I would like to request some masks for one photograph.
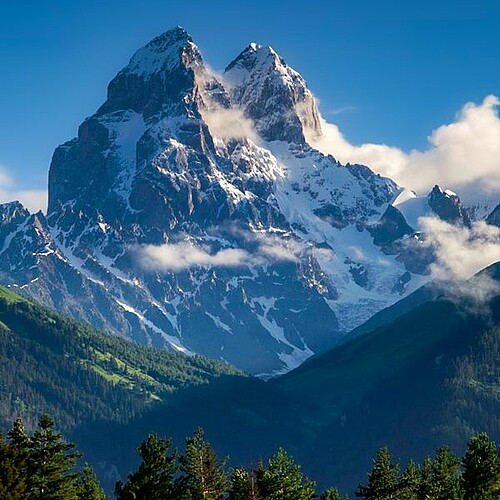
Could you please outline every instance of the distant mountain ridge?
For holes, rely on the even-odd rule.
[[[158,36],[138,51],[109,84],[106,102],[79,126],[78,136],[55,149],[49,173],[49,199],[47,215],[28,213],[18,202],[0,206],[0,281],[56,309],[143,344],[223,359],[254,374],[267,377],[293,369],[313,354],[325,351],[347,332],[426,282],[433,253],[423,249],[415,222],[417,215],[434,214],[454,224],[471,224],[457,196],[438,187],[424,200],[361,165],[344,165],[308,146],[303,129],[322,134],[318,109],[304,79],[271,48],[251,44],[229,64],[223,75],[216,75],[205,64],[196,45],[186,31],[179,27]]]

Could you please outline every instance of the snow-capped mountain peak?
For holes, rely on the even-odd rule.
[[[118,111],[130,110],[142,115],[145,120],[153,116],[161,118],[161,115],[199,117],[197,106],[202,99],[204,90],[220,87],[205,66],[200,52],[190,36],[183,28],[177,27],[157,37],[136,52],[127,66],[122,69],[109,84],[107,99],[98,111],[96,115],[105,115]]]
[[[250,372],[267,376],[294,368],[312,354],[330,347],[340,336],[425,282],[427,260],[421,259],[418,266],[408,264],[421,249],[412,237],[417,228],[412,217],[432,209],[441,216],[460,208],[458,197],[441,191],[422,199],[362,165],[343,165],[309,146],[304,138],[304,127],[320,133],[320,123],[315,101],[304,79],[271,48],[252,43],[218,77],[204,65],[200,52],[186,31],[177,27],[147,43],[111,81],[106,102],[79,126],[77,137],[56,148],[49,172],[49,205],[47,217],[30,215],[22,206],[11,204],[0,207],[0,276],[8,283],[56,308],[111,331],[150,345],[226,359]]]
[[[168,73],[182,65],[186,67],[192,67],[202,64],[202,59],[199,51],[192,39],[183,27],[177,27],[158,36],[137,51],[131,59],[129,63],[122,71],[135,74],[146,77],[162,72]]]
[[[470,217],[457,194],[449,189],[443,189],[436,184],[428,196],[428,203],[432,210],[443,220],[453,223],[458,223],[467,226],[471,225]]]
[[[303,127],[306,126],[319,134],[320,130],[319,115],[315,101],[304,79],[293,69],[270,47],[261,46],[252,42],[240,55],[229,64],[224,73],[224,79],[228,84],[233,102],[240,107],[249,118],[253,120],[261,137],[267,141],[280,140],[297,143],[305,143]]]

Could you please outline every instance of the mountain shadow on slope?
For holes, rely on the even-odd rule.
[[[244,464],[267,456],[280,446],[285,446],[304,467],[305,472],[318,480],[321,488],[333,483],[347,491],[363,480],[377,449],[387,444],[404,463],[411,456],[420,460],[444,443],[457,452],[474,432],[486,431],[497,441],[500,436],[500,342],[499,338],[500,296],[495,294],[480,305],[470,296],[459,295],[455,289],[446,295],[425,302],[387,324],[352,339],[284,376],[265,383],[255,379],[221,379],[207,386],[178,391],[167,404],[119,428],[111,428],[107,425],[82,434],[80,441],[89,443],[98,457],[116,465],[123,475],[132,467],[124,457],[131,455],[133,443],[150,431],[172,436],[178,444],[198,426],[204,427],[217,452],[230,454],[233,465]],[[499,269],[498,264],[487,271],[498,284]],[[119,439],[123,435],[130,437],[131,443]],[[116,444],[112,450],[108,440]]]

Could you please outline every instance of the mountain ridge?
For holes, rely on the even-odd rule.
[[[310,147],[305,140],[304,126],[321,133],[318,109],[304,79],[272,49],[251,44],[230,63],[223,75],[216,75],[205,65],[198,49],[184,28],[177,27],[156,38],[137,51],[110,83],[106,102],[79,126],[78,136],[55,150],[49,173],[49,204],[47,216],[18,216],[17,223],[4,219],[0,226],[0,242],[3,246],[0,279],[20,291],[70,315],[145,344],[225,359],[252,373],[267,377],[292,369],[313,354],[324,351],[372,315],[427,282],[433,251],[423,250],[422,238],[411,219],[402,224],[408,213],[431,214],[433,209],[408,195],[402,200],[400,186],[360,165],[344,165]]]

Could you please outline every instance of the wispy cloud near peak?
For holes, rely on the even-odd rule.
[[[382,175],[392,178],[399,184],[423,194],[427,192],[436,184],[456,190],[468,203],[484,197],[493,199],[500,197],[500,119],[498,115],[499,97],[490,94],[479,104],[470,102],[464,105],[453,122],[436,128],[428,137],[429,147],[423,151],[413,150],[407,153],[398,148],[383,144],[368,143],[357,145],[351,144],[344,136],[336,125],[327,122],[323,118],[322,129],[323,133],[319,136],[307,130],[307,138],[311,145],[323,152],[334,156],[343,163],[363,163]]]

